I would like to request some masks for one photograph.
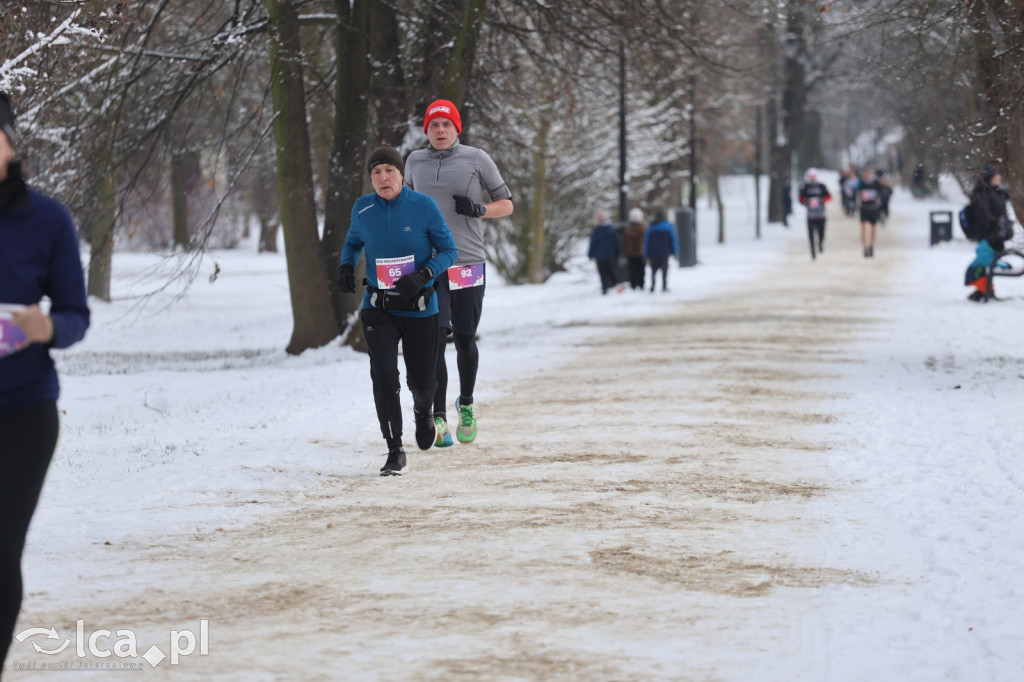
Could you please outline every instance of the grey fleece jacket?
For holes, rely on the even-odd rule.
[[[404,180],[406,186],[432,197],[437,203],[449,227],[458,247],[458,255],[455,265],[466,265],[485,262],[483,219],[457,214],[455,210],[454,195],[463,195],[480,204],[503,199],[511,199],[511,193],[490,156],[483,150],[456,142],[454,146],[443,152],[430,148],[413,151],[406,160]]]

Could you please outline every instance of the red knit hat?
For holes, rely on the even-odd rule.
[[[451,120],[455,127],[457,134],[461,134],[462,128],[461,117],[456,107],[451,101],[439,99],[430,104],[426,110],[424,125],[424,134],[427,134],[427,130],[430,123],[434,118],[442,117]]]

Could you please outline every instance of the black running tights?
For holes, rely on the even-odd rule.
[[[808,233],[812,258],[815,257],[816,251],[821,253],[825,230],[825,220],[808,219]],[[814,239],[817,234],[817,241]]]
[[[28,528],[37,505],[47,470],[56,446],[59,425],[56,402],[46,401],[0,417],[0,671],[4,663],[11,643],[23,596],[21,561]]]
[[[375,406],[382,434],[390,449],[401,444],[403,426],[400,393],[401,383],[398,362],[398,348],[401,343],[405,367],[407,384],[412,395],[414,413],[430,414],[436,386],[435,365],[438,339],[437,316],[421,317],[401,317],[373,308],[365,308],[361,312],[364,334],[367,344]]]
[[[475,334],[464,334],[457,332],[451,332],[456,349],[460,386],[460,397],[472,398],[478,371],[479,359],[479,353]],[[445,355],[445,348],[449,329],[439,328],[439,346],[436,366],[437,384],[437,389],[434,400],[434,416],[447,419],[446,408],[446,398],[448,383],[448,374]]]
[[[475,334],[465,334],[453,331],[454,344],[457,351],[457,363],[460,380],[460,397],[473,398],[479,363],[479,353]]]

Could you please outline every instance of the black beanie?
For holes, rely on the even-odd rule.
[[[9,98],[6,93],[0,91],[0,129],[8,138],[11,145],[16,147],[16,139],[15,116]]]
[[[385,145],[377,148],[370,154],[367,167],[371,174],[373,169],[378,164],[385,163],[392,165],[398,169],[400,173],[404,176],[404,162],[401,155],[397,149],[390,146]]]
[[[990,183],[991,181],[997,173],[996,169],[990,164],[985,164],[981,170],[981,177],[985,183]]]

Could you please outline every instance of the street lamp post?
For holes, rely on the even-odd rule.
[[[626,181],[627,164],[626,159],[627,150],[626,145],[626,42],[623,37],[620,41],[620,58],[619,69],[620,73],[619,104],[619,222],[625,224],[627,218],[628,188]]]
[[[761,210],[760,187],[760,179],[762,171],[762,109],[763,105],[759,103],[756,108],[755,133],[755,162],[754,169],[755,191],[755,235],[757,239],[761,239]]]
[[[695,119],[696,115],[696,99],[695,95],[696,87],[696,79],[694,75],[691,75],[689,84],[690,88],[690,119],[689,123],[690,143],[689,141],[690,151],[689,205],[694,217],[694,224],[696,224],[696,184],[697,150],[696,125]]]

